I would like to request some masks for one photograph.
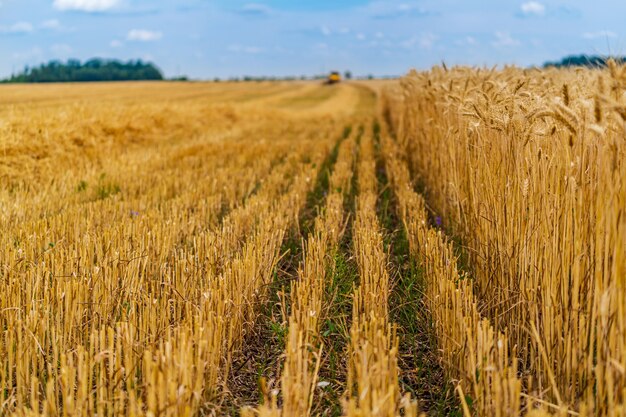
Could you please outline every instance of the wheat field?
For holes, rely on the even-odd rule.
[[[384,82],[349,82],[328,86],[312,82],[126,83],[0,86],[0,415],[15,416],[423,416],[624,416],[626,407],[626,68],[611,63],[606,69],[487,69],[438,67]]]

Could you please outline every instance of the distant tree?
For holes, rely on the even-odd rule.
[[[125,63],[115,60],[108,60],[96,58],[86,61],[83,65],[79,60],[71,59],[65,63],[55,60],[49,62],[33,68],[26,67],[22,72],[11,76],[6,82],[18,83],[22,82],[31,83],[66,82],[85,81],[85,82],[106,81],[145,80],[162,80],[163,76],[160,70],[152,63],[145,63],[140,60],[130,61]]]
[[[554,62],[547,62],[543,64],[544,68],[551,67],[574,67],[578,66],[591,67],[605,67],[609,59],[613,59],[616,63],[621,64],[626,63],[626,57],[621,56],[611,57],[605,57],[594,55],[573,55],[562,58],[560,61]]]
[[[349,80],[352,79],[352,75],[351,71],[345,71],[344,75],[345,79]]]

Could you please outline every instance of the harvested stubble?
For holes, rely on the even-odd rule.
[[[357,261],[359,276],[359,285],[354,290],[353,316],[350,332],[351,339],[348,350],[349,364],[346,398],[344,402],[344,416],[368,416],[393,417],[401,415],[417,416],[417,403],[410,400],[409,394],[403,397],[399,386],[398,351],[398,339],[393,325],[389,322],[388,301],[390,286],[387,268],[387,257],[383,247],[383,240],[376,211],[377,191],[377,182],[372,134],[368,131],[362,139],[358,167],[358,192],[353,232],[354,253]]]
[[[233,360],[240,358],[271,284],[285,233],[295,225],[318,171],[354,107],[374,107],[373,95],[345,83],[335,90],[311,84],[188,86],[131,84],[97,88],[98,95],[76,86],[70,101],[52,99],[57,87],[37,86],[37,99],[8,88],[0,100],[0,282],[4,288],[0,302],[0,415],[198,415],[226,413],[221,406]],[[434,69],[426,73],[412,73],[382,95],[383,116],[398,142],[382,133],[384,160],[409,241],[410,254],[423,265],[425,297],[446,374],[456,384],[465,415],[623,415],[626,411],[626,290],[623,277],[626,271],[625,69],[612,64],[605,70]],[[414,416],[418,409],[408,396],[402,397],[398,381],[397,338],[388,313],[390,286],[382,229],[376,215],[377,185],[371,133],[365,133],[358,167],[357,215],[349,234],[358,271],[347,352],[348,376],[342,412],[352,416]],[[316,412],[317,376],[324,347],[319,334],[324,317],[343,307],[324,302],[324,284],[336,256],[353,261],[339,244],[348,207],[343,200],[349,187],[355,135],[342,143],[325,202],[305,245],[298,276],[291,289],[286,345],[280,391],[251,413],[270,416],[309,415]],[[411,183],[420,184],[425,200],[413,191]],[[434,217],[445,228],[428,226]],[[443,230],[463,244],[454,245]]]
[[[216,259],[210,255],[214,245],[193,245],[186,250],[173,242],[177,228],[168,226],[168,221],[152,217],[140,228],[142,239],[133,239],[135,229],[131,219],[127,228],[120,226],[101,234],[108,242],[123,242],[128,235],[128,247],[117,245],[117,252],[110,253],[106,248],[98,248],[97,242],[90,233],[73,244],[56,244],[41,260],[16,256],[14,266],[7,275],[9,294],[22,295],[21,304],[28,306],[29,316],[8,313],[3,346],[20,346],[20,349],[5,351],[11,371],[1,380],[6,386],[29,387],[15,392],[14,408],[29,406],[39,409],[35,392],[44,390],[43,382],[30,369],[39,369],[48,377],[42,397],[44,413],[56,414],[60,408],[70,414],[137,414],[144,410],[175,415],[190,414],[200,402],[199,394],[215,388],[228,371],[228,358],[222,366],[221,361],[237,350],[246,327],[253,324],[255,298],[271,278],[284,232],[296,216],[314,176],[314,168],[298,161],[301,157],[296,155],[287,171],[277,170],[277,181],[268,181],[258,195],[263,197],[262,203],[254,197],[244,207],[253,217],[245,223],[242,211],[232,212],[242,221],[234,233],[230,227],[208,235],[217,235],[225,251]],[[85,275],[65,275],[66,259],[77,259],[73,265]],[[281,196],[282,190],[292,181],[286,176],[290,171],[295,177],[288,193]],[[248,236],[240,251],[237,243],[247,232]],[[75,346],[76,354],[64,353],[68,346]],[[38,303],[27,300],[42,300],[46,310],[41,310]],[[219,274],[214,274],[218,261],[222,266]],[[67,384],[75,385],[76,389],[62,390]],[[156,389],[175,391],[164,395]],[[87,395],[92,384],[99,388]],[[320,163],[321,157],[314,155],[313,162]],[[105,294],[116,294],[111,298],[100,298]],[[24,343],[31,336],[36,343]],[[39,255],[34,244],[31,253]],[[147,259],[163,261],[148,264]],[[93,261],[102,267],[89,267]],[[42,319],[47,326],[36,325]],[[146,280],[144,276],[159,278]],[[59,368],[50,365],[59,362]]]
[[[12,169],[28,161],[5,154],[0,167],[3,183],[1,223],[3,227],[0,276],[6,289],[0,302],[0,357],[5,365],[0,369],[0,414],[33,415],[187,415],[211,411],[226,379],[232,357],[240,354],[241,342],[256,319],[255,307],[272,277],[284,233],[296,220],[317,170],[340,130],[334,119],[326,119],[322,128],[317,120],[293,120],[268,111],[234,129],[223,113],[209,118],[221,121],[209,128],[201,122],[185,128],[181,121],[200,116],[194,109],[209,109],[196,103],[189,106],[192,114],[173,113],[162,133],[171,135],[160,141],[158,128],[146,122],[135,134],[144,141],[135,148],[126,142],[98,141],[101,131],[85,133],[99,152],[76,155],[77,150],[60,142],[56,153],[45,156],[57,164],[67,164],[67,170],[53,172],[48,165],[31,165],[26,169]],[[22,139],[15,146],[38,146],[31,130],[21,130],[21,119],[14,115],[12,131]],[[106,126],[111,113],[95,104],[86,106],[84,111],[95,112],[98,126]],[[62,125],[49,124],[57,138],[62,136]],[[141,121],[152,118],[150,111],[134,117]],[[107,175],[99,175],[97,165],[106,165]],[[151,109],[160,112],[168,106],[161,103]],[[93,158],[85,168],[83,158]],[[82,126],[79,118],[73,125]]]
[[[314,399],[318,374],[321,363],[323,346],[320,335],[320,323],[324,321],[323,313],[330,307],[324,305],[324,291],[328,283],[326,279],[332,267],[332,253],[337,250],[338,243],[344,231],[344,196],[350,193],[350,182],[352,175],[352,158],[356,143],[357,130],[353,129],[350,137],[340,144],[336,163],[329,181],[329,188],[325,204],[321,212],[315,220],[315,225],[304,246],[304,257],[299,269],[297,281],[293,281],[291,287],[291,309],[288,321],[288,329],[281,380],[282,403],[280,409],[275,395],[266,399],[264,404],[255,412],[260,416],[283,416],[304,417],[310,415]],[[252,410],[244,409],[242,415],[254,415]]]
[[[524,387],[525,410],[552,402],[562,411],[584,415],[618,416],[626,414],[626,289],[623,283],[626,269],[626,141],[626,95],[626,68],[611,63],[607,69],[550,70],[435,68],[429,72],[408,74],[396,90],[387,92],[386,113],[419,184],[424,187],[429,203],[450,233],[460,236],[472,273],[471,284],[482,314],[509,337],[510,358],[517,358]]]

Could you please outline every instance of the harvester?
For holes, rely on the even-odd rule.
[[[341,81],[341,77],[340,73],[336,71],[332,71],[328,76],[326,82],[326,84],[335,84],[340,82]]]

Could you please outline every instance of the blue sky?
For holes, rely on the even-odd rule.
[[[52,59],[103,57],[124,59],[139,58],[155,62],[169,76],[184,74],[200,79],[246,75],[310,75],[335,69],[361,75],[399,75],[411,68],[425,69],[442,61],[451,64],[486,65],[504,64],[531,65],[577,53],[626,53],[625,35],[626,1],[550,0],[333,0],[257,0],[0,0],[0,77],[5,77],[27,65],[34,65]]]

